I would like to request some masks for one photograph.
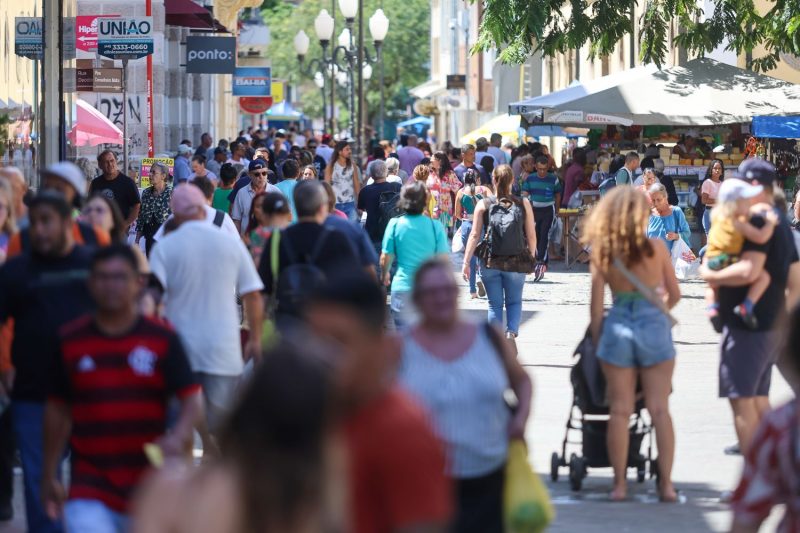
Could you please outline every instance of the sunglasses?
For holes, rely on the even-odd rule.
[[[253,174],[256,176],[268,176],[268,171],[264,171],[260,172],[254,172]]]

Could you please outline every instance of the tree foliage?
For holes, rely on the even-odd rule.
[[[385,76],[384,86],[387,116],[392,109],[404,109],[408,103],[407,89],[428,80],[428,66],[430,59],[430,9],[428,0],[364,0],[364,36],[365,46],[372,57],[375,53],[368,27],[368,19],[378,7],[382,8],[390,21],[389,30],[383,46],[383,60]],[[321,49],[314,32],[314,20],[321,9],[326,9],[336,19],[333,46],[345,25],[338,8],[333,9],[331,0],[306,0],[297,4],[279,0],[262,12],[266,23],[270,27],[271,41],[267,52],[272,64],[273,76],[277,79],[283,79],[302,88],[300,101],[307,115],[322,117],[322,98],[320,89],[313,83],[313,78],[301,72],[293,44],[294,37],[299,30],[304,30],[312,41],[305,61],[307,65],[320,57]],[[372,80],[364,81],[369,121],[378,115],[380,94],[379,77],[379,65],[373,64]],[[337,85],[337,103],[343,111],[346,107],[346,91]],[[326,76],[326,102],[330,106],[330,78]],[[341,125],[345,125],[347,117],[345,111],[336,115]]]
[[[800,54],[800,0],[772,0],[767,14],[760,14],[753,0],[713,0],[713,12],[705,13],[696,0],[483,0],[484,14],[474,52],[496,49],[500,51],[498,58],[505,63],[524,63],[532,53],[540,52],[547,57],[571,51],[588,44],[591,57],[610,55],[621,38],[634,32],[634,10],[640,1],[645,3],[637,24],[641,61],[662,66],[668,51],[669,26],[676,21],[680,29],[672,43],[696,55],[709,53],[727,41],[726,49],[740,54],[753,52],[762,47],[767,53],[753,58],[752,67],[757,70],[768,70],[775,67],[782,53]]]

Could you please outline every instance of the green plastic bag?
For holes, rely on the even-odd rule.
[[[545,530],[555,517],[555,512],[546,487],[538,476],[533,470],[528,460],[527,448],[524,441],[518,439],[510,441],[505,474],[504,501],[504,512],[505,530],[509,533],[539,533]]]
[[[262,349],[268,350],[277,345],[280,340],[279,334],[275,325],[275,312],[277,308],[277,301],[276,297],[279,272],[279,249],[281,233],[279,229],[275,229],[271,234],[270,265],[273,281],[272,294],[269,299],[266,307],[265,318],[262,325],[262,334],[261,339]]]

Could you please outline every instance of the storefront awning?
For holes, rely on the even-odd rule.
[[[208,31],[210,32],[229,33],[231,32],[217,20],[213,16],[209,10],[204,7],[197,4],[191,0],[165,0],[165,21],[167,25],[178,26]]]
[[[444,81],[432,79],[424,83],[413,88],[409,91],[412,96],[422,99],[443,94],[446,90],[446,85]]]

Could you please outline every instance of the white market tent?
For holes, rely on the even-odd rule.
[[[611,80],[613,84],[588,82],[582,86],[587,94],[576,96],[575,86],[547,96],[552,100],[534,103],[541,109],[541,123],[588,126],[609,124],[626,125],[704,126],[750,122],[755,115],[776,116],[800,114],[800,86],[774,78],[704,58],[689,61],[686,65],[648,72],[633,68],[627,78]],[[509,111],[521,111],[512,104]]]

